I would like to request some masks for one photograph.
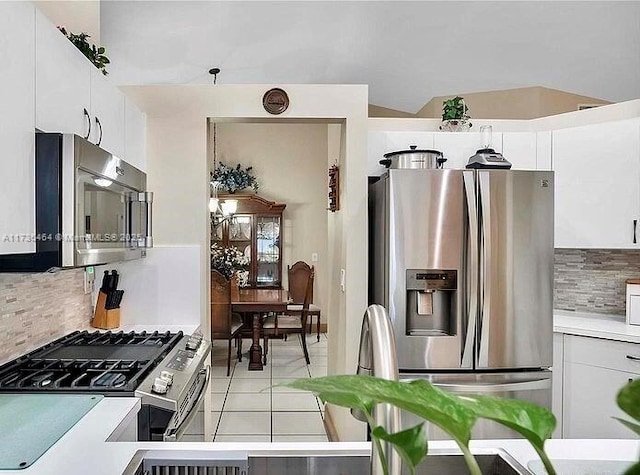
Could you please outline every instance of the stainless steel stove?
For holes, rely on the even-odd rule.
[[[195,415],[199,406],[202,402],[209,379],[209,367],[206,361],[211,349],[211,344],[203,340],[201,333],[185,337],[182,332],[175,333],[145,332],[98,332],[76,331],[0,367],[0,393],[98,393],[107,396],[136,396],[142,399],[142,408],[138,417],[138,440],[178,440]]]

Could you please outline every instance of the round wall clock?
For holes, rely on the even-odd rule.
[[[278,115],[286,111],[289,105],[289,99],[287,93],[283,90],[279,88],[273,88],[265,93],[263,97],[263,106],[267,112],[274,115]]]

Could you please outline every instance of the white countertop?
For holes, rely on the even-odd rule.
[[[640,326],[627,325],[623,316],[583,313],[566,311],[554,310],[554,332],[607,339],[635,343],[640,343]]]
[[[121,475],[137,451],[146,449],[167,451],[184,450],[208,457],[221,457],[223,453],[233,451],[257,455],[268,455],[276,452],[294,454],[333,454],[369,455],[371,444],[364,442],[328,443],[210,443],[106,442],[114,431],[125,426],[136,418],[141,402],[136,398],[105,398],[39,459],[29,468],[16,471],[0,471],[4,473],[31,475],[84,475],[89,472],[95,475]],[[552,459],[578,459],[636,461],[640,450],[640,440],[569,440],[555,439],[547,442],[547,451]],[[494,441],[472,441],[471,449],[480,453],[499,448],[504,449],[526,468],[529,461],[537,459],[537,455],[528,443],[522,440],[498,440]],[[429,452],[456,451],[456,444],[450,441],[432,441]]]

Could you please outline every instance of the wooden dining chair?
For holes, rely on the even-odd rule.
[[[228,340],[227,369],[227,376],[230,376],[231,346],[232,340],[236,339],[237,353],[238,361],[242,361],[242,344],[241,331],[243,327],[243,320],[239,314],[232,312],[231,297],[231,283],[218,270],[211,270],[211,340]]]
[[[301,315],[302,306],[306,293],[306,287],[309,276],[315,273],[314,266],[310,266],[303,261],[298,261],[291,266],[287,266],[289,291],[289,296],[293,302],[287,306],[287,315]],[[320,341],[321,313],[321,308],[313,304],[313,288],[312,286],[308,312],[309,328],[309,333],[312,333],[313,316],[317,317],[317,341]]]
[[[273,336],[279,336],[299,333],[306,363],[310,364],[309,354],[307,348],[305,331],[308,316],[312,290],[313,286],[314,273],[312,271],[307,280],[304,299],[299,314],[295,315],[273,315],[266,317],[263,323],[264,347],[264,363],[265,365],[268,351],[269,338]]]

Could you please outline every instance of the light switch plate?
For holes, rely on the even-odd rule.
[[[313,252],[311,258],[312,262],[318,262],[318,253]]]
[[[345,269],[341,269],[340,274],[340,287],[342,292],[344,293],[346,289],[346,273]]]

